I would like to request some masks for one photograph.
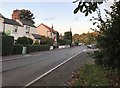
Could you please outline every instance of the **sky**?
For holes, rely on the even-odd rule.
[[[21,10],[22,9],[26,9],[31,11],[34,15],[35,19],[34,22],[35,20],[35,25],[38,26],[42,23],[43,23],[49,26],[50,27],[52,27],[53,24],[54,30],[55,30],[59,32],[61,35],[61,33],[64,34],[64,32],[69,31],[71,27],[73,35],[74,34],[76,33],[78,34],[87,33],[88,31],[91,32],[90,28],[93,28],[92,22],[90,21],[89,20],[93,17],[91,16],[96,16],[96,12],[95,12],[92,14],[86,17],[85,17],[83,13],[78,12],[77,14],[73,14],[74,9],[77,7],[78,3],[73,4],[72,2],[46,2],[48,1],[44,2],[16,2],[12,1],[14,2],[0,2],[0,12],[4,17],[9,18],[11,19],[11,15],[13,12],[13,10],[17,9]],[[104,8],[109,9],[109,7],[111,4],[111,2],[104,4],[100,6],[103,16],[105,14],[103,10]]]

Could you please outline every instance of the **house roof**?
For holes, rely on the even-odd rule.
[[[38,28],[41,24],[42,25],[48,29],[48,30],[53,32],[54,33],[58,31],[56,31],[52,28],[51,28],[46,25],[42,23],[38,26]]]
[[[3,18],[5,17],[0,13],[0,17]]]
[[[32,27],[36,27],[35,26],[32,22],[24,20],[25,19],[20,19],[20,23],[21,21],[23,25],[27,25]]]
[[[36,34],[30,34],[36,39],[41,39],[40,35]]]
[[[19,24],[19,23],[12,19],[4,18],[4,23],[7,24],[16,25],[21,26],[23,26]]]

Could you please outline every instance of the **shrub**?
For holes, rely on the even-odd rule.
[[[27,48],[27,53],[39,51],[45,51],[50,49],[50,46],[46,45],[28,45]]]
[[[42,36],[41,37],[41,42],[42,46],[43,44],[51,46],[52,44],[53,46],[53,39],[48,37]]]
[[[51,38],[46,37],[46,43],[44,44],[49,45],[51,45],[49,46],[53,45],[53,39]]]
[[[66,39],[59,39],[58,43],[60,44],[58,45],[67,45],[71,44],[71,41]]]
[[[21,44],[25,46],[25,45],[29,45],[33,44],[33,40],[29,38],[25,37],[19,37],[16,42],[16,44]]]
[[[2,35],[2,54],[3,56],[7,55],[11,55],[13,51],[14,39],[14,37],[12,36],[8,36]]]
[[[34,44],[35,45],[40,45],[39,41],[36,40]]]
[[[45,51],[50,49],[50,46],[48,45],[41,45],[40,47],[40,51]]]
[[[23,45],[17,44],[15,46],[14,44],[13,50],[13,54],[22,54]]]

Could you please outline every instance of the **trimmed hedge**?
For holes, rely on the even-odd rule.
[[[46,45],[28,45],[27,48],[27,53],[40,51],[45,51],[50,49],[50,46]]]
[[[31,38],[23,37],[19,37],[16,42],[16,44],[21,44],[25,46],[28,45],[32,45],[33,44],[33,40]]]
[[[13,50],[13,54],[22,54],[23,45],[17,44],[15,46],[14,44]]]
[[[11,36],[2,35],[2,56],[11,55],[13,51],[14,39],[14,38],[15,37]]]

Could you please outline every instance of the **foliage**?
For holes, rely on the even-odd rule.
[[[73,37],[73,41],[77,43],[80,42],[79,39],[79,34],[74,34]]]
[[[74,14],[75,14],[79,11],[86,14],[84,15],[87,16],[89,15],[87,14],[92,14],[90,13],[95,12],[99,5],[103,3],[103,1],[104,1],[106,0],[101,0],[97,2],[94,0],[87,0],[89,1],[83,0],[77,0],[72,3],[80,2],[79,3],[75,10],[74,9]]]
[[[35,45],[40,45],[39,41],[36,40],[34,44]]]
[[[99,48],[102,50],[100,51],[104,53],[104,58],[101,59],[102,62],[103,60],[103,65],[108,66],[114,68],[119,68],[120,66],[120,54],[119,56],[120,52],[120,27],[119,23],[120,21],[120,1],[115,3],[113,4],[115,5],[111,6],[112,11],[110,12],[106,10],[105,9],[107,16],[105,17],[107,17],[105,21],[101,20],[102,21],[98,20],[99,21],[100,21],[99,27],[100,33],[100,34],[97,39]],[[98,16],[99,17],[98,19],[102,18],[99,16]]]
[[[34,24],[35,23],[33,19],[35,19],[35,18],[32,12],[29,10],[22,9],[21,11],[20,9],[20,19],[22,19],[32,22]]]
[[[96,43],[96,39],[99,34],[100,33],[94,32],[90,32],[92,33],[87,32],[89,33],[84,34],[86,33],[80,34],[82,35],[76,34],[73,35],[73,39],[75,43],[81,43],[79,42],[86,44],[95,44]]]
[[[5,30],[5,34],[8,36],[10,36],[11,32],[11,30],[7,30],[6,32]]]
[[[41,45],[53,45],[53,39],[48,37],[42,36],[41,37]]]
[[[41,40],[40,44],[42,45],[45,44],[46,40],[46,37],[45,36],[41,36]]]
[[[105,72],[104,69],[101,69],[103,68],[97,65],[93,65],[87,64],[83,66],[80,70],[79,78],[77,82],[76,81],[76,86],[90,86],[88,87],[92,86],[90,87],[97,86],[110,86],[109,81],[107,78],[105,73],[103,72]]]
[[[59,39],[58,44],[61,45],[70,45],[71,43],[71,41],[66,39]]]
[[[59,34],[60,33],[56,32],[57,36],[57,41],[59,41]]]
[[[6,33],[4,32],[2,32],[2,35],[6,35]]]
[[[14,44],[13,50],[13,54],[22,54],[23,45],[17,44],[15,46]]]
[[[70,41],[70,46],[72,43],[72,32],[70,31],[66,32],[64,34],[64,40],[69,41]]]
[[[46,37],[46,41],[45,44],[47,45],[51,45],[49,46],[53,45],[53,39],[48,37]]]
[[[14,37],[12,36],[10,36],[2,35],[2,54],[3,56],[7,55],[11,55],[13,50],[14,41]]]
[[[29,45],[33,44],[33,40],[31,38],[23,37],[19,37],[16,42],[16,44],[21,44],[25,46],[25,45]]]
[[[50,49],[50,46],[46,45],[28,45],[27,48],[27,53],[40,51],[45,51]]]

